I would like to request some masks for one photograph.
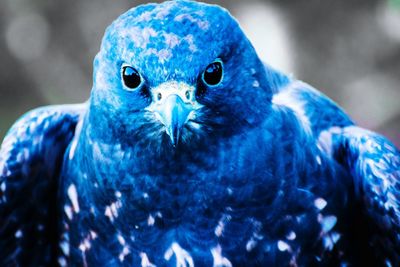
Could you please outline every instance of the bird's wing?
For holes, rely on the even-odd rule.
[[[321,132],[332,127],[344,127],[353,125],[352,121],[346,113],[335,103],[322,93],[318,91],[311,86],[303,82],[296,80],[289,80],[286,82],[281,82],[280,85],[273,95],[272,101],[274,104],[286,106],[292,110],[302,124],[305,131],[309,133],[315,138],[317,139]]]
[[[264,65],[264,69],[270,90],[272,90],[273,94],[274,94],[278,93],[289,85],[292,81],[292,79],[286,75],[264,62],[263,65]]]
[[[364,218],[357,227],[363,229],[363,233],[368,235],[368,240],[364,239],[365,243],[369,250],[377,254],[372,258],[383,260],[379,264],[387,266],[400,266],[400,152],[392,143],[382,136],[367,130],[354,126],[339,128],[334,127],[329,130],[322,133],[320,141],[324,146],[326,151],[341,164],[352,174],[356,199],[360,202],[359,208],[362,210],[362,214]]]
[[[0,266],[39,266],[48,265],[54,254],[52,243],[55,242],[57,225],[56,218],[56,201],[58,181],[58,176],[65,151],[73,136],[77,122],[84,109],[84,105],[68,105],[64,106],[52,106],[40,108],[29,112],[15,123],[6,136],[1,146],[0,153]]]
[[[352,193],[359,204],[354,205],[361,210],[359,219],[354,219],[360,223],[353,230],[359,232],[353,235],[362,242],[365,250],[373,253],[382,254],[369,257],[370,259],[388,261],[378,264],[388,266],[400,266],[400,152],[385,138],[377,134],[355,126],[349,117],[330,99],[304,82],[292,80],[276,91],[273,97],[273,103],[284,105],[293,110],[306,131],[316,140],[316,144],[327,156],[332,158],[347,169],[353,178],[354,188]],[[368,258],[365,254],[360,257]]]

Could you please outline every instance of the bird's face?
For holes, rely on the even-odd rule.
[[[244,126],[251,126],[261,119],[269,104],[271,92],[266,81],[264,68],[251,45],[234,19],[224,10],[216,6],[188,1],[173,1],[157,5],[153,4],[137,7],[120,16],[107,30],[103,40],[101,49],[96,57],[94,65],[94,80],[89,117],[97,135],[130,144],[140,143],[174,147],[199,144],[218,136],[228,136],[241,131]]]

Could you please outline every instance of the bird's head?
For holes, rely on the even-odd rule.
[[[217,6],[189,1],[172,1],[159,4],[150,4],[137,7],[123,14],[108,27],[102,42],[101,49],[94,61],[94,82],[90,105],[89,119],[96,135],[130,144],[152,144],[172,147],[187,146],[195,143],[200,144],[206,139],[236,134],[242,130],[244,126],[253,126],[264,116],[270,105],[271,93],[263,65],[235,19],[225,10]]]

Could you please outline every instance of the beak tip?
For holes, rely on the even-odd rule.
[[[170,138],[172,146],[175,147],[176,147],[177,143],[175,139],[174,138]]]
[[[174,146],[172,147],[176,147],[179,141],[179,130],[177,129],[169,129],[166,131],[168,135],[172,145]]]
[[[189,114],[193,109],[189,104],[185,104],[181,98],[181,97],[175,94],[171,94],[173,95],[168,96],[162,105],[162,107],[158,111],[160,119],[166,128],[166,132],[170,138],[171,144],[175,147],[178,145],[182,129],[188,119]]]

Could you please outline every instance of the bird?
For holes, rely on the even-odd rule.
[[[218,6],[194,1],[179,0],[138,6],[119,16],[105,31],[100,50],[94,59],[93,86],[89,100],[82,104],[56,105],[37,108],[24,115],[11,127],[2,144],[0,155],[0,266],[171,266],[182,267],[205,266],[400,266],[400,154],[398,149],[382,135],[357,126],[339,106],[315,88],[262,62],[238,23],[227,10]]]

